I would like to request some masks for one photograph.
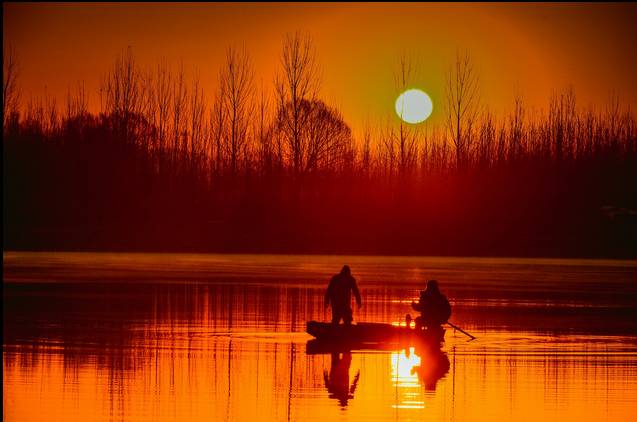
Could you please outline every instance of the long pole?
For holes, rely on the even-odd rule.
[[[476,339],[476,337],[463,330],[459,327],[448,321],[446,323],[455,329],[468,336],[472,339],[470,340]]]

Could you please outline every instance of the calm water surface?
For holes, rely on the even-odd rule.
[[[634,421],[637,414],[637,261],[621,261],[380,257],[35,253],[4,252],[3,419],[8,421],[167,420],[315,420],[584,421]],[[479,338],[473,341],[449,328],[442,351],[424,350],[417,345],[399,350],[373,350],[336,354],[308,354],[305,321],[329,319],[321,303],[328,278],[346,262],[351,266],[363,294],[363,308],[353,316],[359,321],[399,322],[428,279],[437,278],[453,305],[452,321]]]

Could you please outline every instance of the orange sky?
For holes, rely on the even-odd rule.
[[[496,113],[510,107],[516,89],[532,105],[545,106],[552,91],[572,84],[582,105],[604,104],[612,89],[618,92],[622,101],[634,108],[637,104],[637,49],[634,45],[637,35],[637,5],[633,4],[378,4],[9,4],[3,3],[3,47],[13,46],[19,62],[22,99],[43,94],[45,88],[62,102],[69,88],[84,80],[93,110],[99,107],[99,82],[118,54],[130,44],[139,63],[146,67],[164,58],[175,66],[182,60],[187,71],[198,69],[209,99],[215,85],[218,70],[226,46],[246,44],[254,62],[257,82],[271,88],[284,33],[299,29],[309,32],[314,40],[323,75],[321,92],[324,99],[341,108],[345,118],[355,128],[360,128],[366,119],[381,122],[394,117],[393,110],[396,93],[392,74],[402,53],[410,57],[418,71],[413,85],[429,93],[434,103],[432,122],[440,122],[442,117],[445,74],[458,48],[469,50],[481,74],[482,100]]]

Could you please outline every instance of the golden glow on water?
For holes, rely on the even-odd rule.
[[[324,420],[338,416],[343,411],[354,418],[378,420],[401,418],[441,417],[445,419],[485,421],[496,420],[590,420],[631,421],[637,409],[635,393],[637,386],[634,357],[629,361],[613,357],[566,359],[559,356],[499,358],[478,354],[451,354],[452,369],[433,391],[427,391],[411,369],[421,363],[417,356],[406,357],[404,351],[388,354],[353,354],[349,375],[349,388],[356,373],[360,371],[358,385],[345,407],[329,395],[324,382],[324,371],[330,371],[330,355],[306,356],[300,343],[283,344],[248,341],[230,341],[226,339],[193,346],[194,350],[176,348],[114,351],[108,360],[87,355],[81,363],[45,348],[35,354],[26,348],[5,351],[4,370],[4,420],[40,421],[45,413],[49,420],[184,420]],[[475,403],[481,403],[480,412],[476,413]]]
[[[157,284],[102,286],[87,284],[5,284],[5,311],[3,353],[3,419],[7,421],[110,421],[114,420],[163,421],[363,420],[546,421],[632,421],[637,413],[637,339],[635,335],[613,334],[542,332],[518,328],[496,329],[492,326],[510,327],[515,313],[534,306],[526,305],[499,316],[469,300],[456,300],[455,322],[479,338],[470,342],[460,333],[449,329],[442,351],[414,345],[405,350],[373,351],[315,355],[306,353],[305,319],[325,319],[321,294],[324,279],[312,285],[274,285],[254,283]],[[403,291],[367,286],[362,279],[364,306],[354,318],[370,321],[396,321],[416,289]],[[602,274],[611,281],[615,270]],[[508,304],[515,307],[515,297]]]
[[[400,409],[425,409],[424,401],[417,400],[421,386],[414,368],[421,365],[421,358],[414,354],[414,347],[410,347],[406,353],[396,352],[391,354],[392,372],[392,377],[393,385],[398,391],[398,397],[405,398],[398,403],[392,405],[393,408]]]
[[[419,366],[422,359],[414,354],[414,347],[410,347],[408,353],[396,352],[391,354],[392,372],[392,379],[394,382],[394,386],[400,388],[419,387],[418,378],[412,370],[415,366]]]

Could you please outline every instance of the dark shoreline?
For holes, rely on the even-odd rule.
[[[550,243],[518,244],[508,243],[501,239],[486,239],[491,245],[484,247],[475,244],[458,246],[459,242],[452,239],[437,242],[433,247],[426,244],[419,245],[407,244],[399,239],[388,237],[346,242],[334,239],[319,239],[313,238],[306,241],[302,238],[291,241],[265,242],[260,239],[251,239],[249,235],[241,235],[234,239],[230,236],[220,236],[182,237],[175,236],[163,241],[140,234],[131,238],[111,236],[100,238],[94,232],[76,233],[72,236],[62,236],[64,240],[43,237],[38,241],[34,241],[35,237],[30,237],[29,241],[7,240],[6,233],[11,231],[5,226],[4,251],[33,252],[105,252],[138,253],[203,253],[226,254],[272,254],[295,255],[414,256],[467,257],[605,259],[637,259],[637,239],[633,223],[624,230],[620,227],[602,238],[590,239],[565,239]],[[106,231],[113,235],[119,231]],[[244,244],[237,244],[239,238]]]

